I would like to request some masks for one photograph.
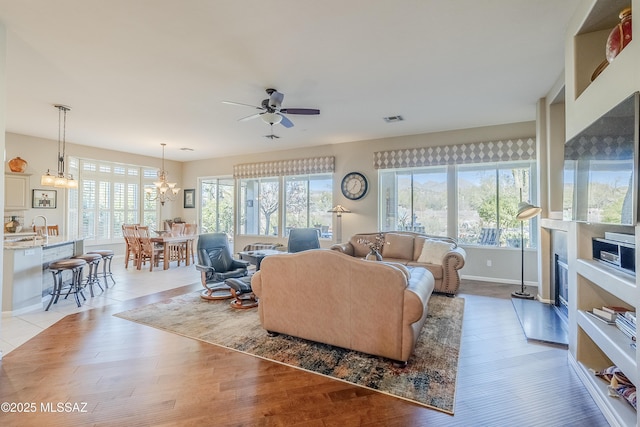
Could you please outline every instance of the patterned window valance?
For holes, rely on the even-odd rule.
[[[335,156],[320,157],[273,161],[269,162],[251,163],[234,165],[233,177],[237,179],[267,177],[297,175],[309,174],[330,173],[334,172]]]
[[[416,167],[459,164],[529,160],[534,160],[536,156],[536,142],[533,137],[513,140],[481,142],[442,146],[389,150],[374,153],[374,168],[382,169]]]

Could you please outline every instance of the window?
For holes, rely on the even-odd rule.
[[[157,202],[150,202],[142,197],[142,188],[153,187],[153,182],[157,177],[157,169],[93,160],[70,158],[70,170],[77,171],[79,184],[79,189],[70,191],[69,224],[71,230],[78,230],[78,234],[89,237],[85,240],[90,243],[110,243],[122,237],[122,223],[141,223],[157,230],[159,210]]]
[[[247,179],[240,180],[240,192],[239,219],[240,234],[267,235],[278,235],[280,184],[278,176],[269,178]]]
[[[200,180],[200,199],[201,203],[200,216],[200,227],[203,233],[222,232],[226,233],[230,236],[234,236],[234,218],[233,214],[234,180],[231,178],[204,178]]]
[[[448,175],[446,167],[433,167],[413,170],[402,170],[384,171],[380,173],[380,187],[382,194],[380,199],[382,203],[380,216],[382,223],[381,229],[390,230],[413,231],[444,236],[448,235],[447,224],[448,199],[447,195]]]
[[[332,207],[332,189],[333,183],[331,174],[291,176],[285,177],[285,238],[289,233],[290,228],[305,228],[316,227],[320,232],[320,236],[324,238],[331,238],[332,213],[328,212]]]
[[[522,161],[485,163],[398,169],[383,169],[379,171],[380,195],[380,229],[385,230],[410,230],[435,235],[456,235],[460,244],[520,247],[520,222],[516,218],[521,189],[524,200],[536,200],[530,183],[535,170],[535,161]],[[524,223],[524,247],[534,247],[536,242],[532,240],[536,235],[530,231],[535,228],[537,219],[533,219]]]
[[[332,174],[310,174],[302,175],[248,179],[240,179],[239,184],[239,199],[238,222],[240,229],[239,234],[269,235],[287,237],[290,228],[304,228],[317,227],[323,238],[331,238],[332,215],[329,211],[332,206],[332,198],[333,178]],[[281,226],[285,227],[284,232],[279,231]],[[281,188],[285,189],[281,195]]]
[[[531,162],[505,163],[469,165],[457,165],[458,211],[458,238],[460,243],[467,244],[520,247],[520,222],[516,218],[518,204],[520,200],[520,189],[525,200],[531,199],[530,194]],[[524,234],[525,246],[530,246],[529,227],[527,223]]]

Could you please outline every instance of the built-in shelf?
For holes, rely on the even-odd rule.
[[[637,290],[636,280],[635,276],[624,272],[616,268],[610,266],[600,261],[585,259],[578,259],[576,262],[576,271],[579,275],[596,284],[603,289],[631,305],[635,306]]]
[[[621,398],[614,398],[610,397],[606,382],[600,378],[596,377],[592,371],[593,367],[589,367],[570,356],[569,359],[583,383],[601,409],[606,418],[611,421],[615,421],[612,425],[629,426],[635,426],[637,422],[637,414],[633,407]]]
[[[577,320],[578,325],[605,354],[610,359],[612,363],[620,368],[635,385],[638,381],[638,374],[636,360],[636,350],[631,347],[631,339],[624,334],[614,325],[610,325],[600,321],[592,317],[580,309],[578,313]],[[609,366],[600,366],[595,369],[602,369]]]
[[[609,423],[614,426],[635,426],[640,424],[637,411],[623,399],[610,397],[607,382],[595,376],[592,370],[600,370],[616,364],[635,385],[640,385],[639,354],[631,345],[631,340],[614,325],[609,325],[592,317],[587,311],[605,305],[620,305],[637,310],[640,305],[640,290],[637,275],[627,271],[635,269],[634,263],[637,258],[621,250],[617,252],[604,244],[605,232],[611,232],[635,235],[635,247],[640,241],[640,225],[628,227],[588,223],[576,223],[567,227],[556,222],[547,221],[550,228],[562,227],[568,230],[569,336],[569,359],[576,372]],[[640,89],[637,71],[640,66],[640,34],[636,25],[633,39],[603,71],[592,80],[592,76],[597,67],[605,61],[605,46],[608,35],[619,22],[619,12],[627,7],[640,11],[640,0],[593,0],[580,3],[569,25],[565,39],[566,60],[565,87],[565,134],[568,139],[578,134],[623,100]],[[596,242],[596,259],[603,250],[605,258],[617,263],[616,255],[625,257],[624,264],[619,258],[620,266],[614,266],[604,261],[594,259],[594,238]]]

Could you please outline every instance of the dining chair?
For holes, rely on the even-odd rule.
[[[48,225],[47,228],[47,234],[50,236],[58,236],[59,234],[59,226],[57,225]]]
[[[187,241],[188,249],[190,253],[191,257],[191,262],[195,264],[195,260],[194,247],[195,236],[197,235],[197,228],[198,228],[197,224],[187,223],[184,228],[184,235],[189,236],[193,236],[194,238]]]
[[[136,229],[140,250],[137,263],[137,269],[141,269],[141,264],[146,264],[146,260],[149,260],[150,266],[149,271],[152,271],[154,266],[159,267],[159,260],[162,259],[163,251],[162,249],[155,246],[151,239],[149,228],[148,226],[138,226]]]
[[[126,246],[125,251],[125,268],[128,268],[129,261],[133,259],[134,265],[137,266],[140,249],[136,231],[136,226],[134,225],[122,224],[122,231]]]

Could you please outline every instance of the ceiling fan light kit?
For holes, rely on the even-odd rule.
[[[239,103],[231,101],[222,101],[223,103],[233,105],[246,106],[263,111],[240,119],[238,121],[245,121],[259,117],[268,125],[280,124],[288,129],[295,125],[283,114],[306,115],[320,115],[320,109],[298,108],[281,108],[284,95],[273,88],[269,88],[265,90],[269,97],[263,100],[259,106],[255,106],[248,104]]]

